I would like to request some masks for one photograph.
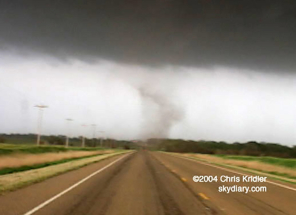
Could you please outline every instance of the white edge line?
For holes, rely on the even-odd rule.
[[[183,157],[181,156],[175,155],[168,153],[166,153],[172,156],[188,160],[200,163],[206,165],[220,169],[230,172],[241,175],[250,176],[252,175],[248,174],[238,172],[225,168],[211,164],[204,162],[196,160],[192,158]],[[266,182],[281,187],[294,191],[296,191],[296,188],[295,188],[281,184],[268,180],[266,180]]]
[[[52,202],[63,195],[75,188],[92,177],[106,169],[122,159],[131,154],[132,153],[129,153],[121,157],[114,161],[102,168],[93,173],[86,177],[81,180],[65,190],[61,192],[44,202],[34,208],[23,215],[31,215],[39,210]]]

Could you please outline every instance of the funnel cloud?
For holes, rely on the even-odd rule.
[[[168,96],[160,92],[155,91],[153,88],[140,88],[138,90],[140,95],[144,121],[142,127],[141,138],[145,139],[152,138],[168,138],[170,133],[171,128],[176,124],[182,120],[183,116],[182,109],[172,102]]]

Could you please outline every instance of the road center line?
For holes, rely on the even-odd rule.
[[[187,182],[187,179],[183,177],[181,177],[181,180],[185,182]]]
[[[34,208],[23,215],[31,215],[39,210],[52,202],[63,195],[75,188],[92,177],[106,169],[124,158],[132,153],[129,153],[125,155],[124,156],[119,158],[107,165],[93,173],[86,177],[81,180],[65,190],[61,192],[44,202]]]
[[[237,174],[246,176],[250,176],[250,174],[247,174],[238,172],[225,168],[211,164],[204,162],[200,161],[190,158],[180,156],[176,155],[174,155],[167,153],[168,154],[172,156],[188,160],[199,163],[205,165],[206,165],[220,169],[230,172]],[[290,189],[288,190],[296,191],[296,188],[291,187],[286,185],[281,184],[271,181],[267,180],[266,182],[283,188]]]
[[[204,194],[203,193],[199,193],[199,197],[200,195],[203,199],[208,200],[210,199]]]

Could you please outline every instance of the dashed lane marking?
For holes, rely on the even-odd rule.
[[[210,200],[209,199],[205,194],[201,193],[199,193],[199,196],[206,200]]]
[[[181,180],[185,182],[187,182],[187,179],[183,177],[181,177]]]

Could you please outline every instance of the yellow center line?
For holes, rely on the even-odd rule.
[[[185,182],[187,181],[187,179],[182,177],[181,180]]]
[[[203,193],[199,193],[199,197],[200,195],[203,199],[208,200],[210,199],[204,194]]]

